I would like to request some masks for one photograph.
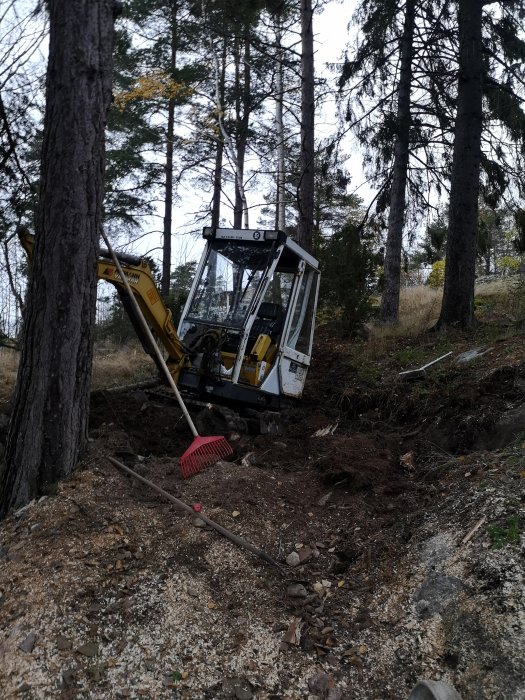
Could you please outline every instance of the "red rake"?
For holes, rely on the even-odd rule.
[[[221,458],[225,458],[233,454],[233,449],[223,436],[210,436],[206,437],[196,436],[194,440],[190,446],[180,458],[179,463],[180,470],[182,478],[188,478],[214,464]]]
[[[103,230],[101,234],[109,251],[130,299],[138,320],[147,336],[153,349],[183,413],[194,436],[194,441],[178,461],[182,477],[187,478],[199,472],[212,465],[220,459],[232,455],[233,450],[225,438],[221,436],[200,437],[193,421],[186,407],[167,365],[156,343],[142,311],[132,291],[127,278],[123,271],[119,261],[112,248]]]

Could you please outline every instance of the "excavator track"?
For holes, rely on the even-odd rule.
[[[281,435],[281,417],[279,413],[271,411],[259,411],[247,408],[237,411],[228,406],[206,402],[198,399],[187,392],[182,391],[181,394],[185,403],[190,411],[195,415],[195,423],[200,432],[204,434],[214,433],[221,428],[231,433],[258,435]],[[145,390],[145,394],[152,400],[160,403],[178,405],[175,398],[166,388],[161,385],[156,387]]]

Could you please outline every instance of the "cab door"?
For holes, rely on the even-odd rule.
[[[284,338],[280,366],[280,382],[282,394],[287,396],[300,397],[302,393],[311,359],[313,336],[319,284],[319,271],[301,261],[298,275],[295,282],[284,332]]]

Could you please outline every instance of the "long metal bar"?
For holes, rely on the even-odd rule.
[[[239,536],[210,519],[201,512],[197,513],[191,506],[173,496],[163,489],[112,457],[107,457],[110,463],[145,484],[194,517],[198,517],[221,534],[239,546],[251,552],[268,563],[280,569],[280,565],[263,551],[253,545]]]
[[[104,241],[125,287],[135,311],[138,319],[151,344],[152,349],[155,353],[164,374],[170,386],[174,393],[186,420],[195,438],[200,436],[189,413],[166,363],[149,327],[142,311],[137,301],[126,276],[114,251],[104,231],[102,229],[101,234]]]
[[[399,373],[399,376],[403,376],[407,377],[411,375],[420,375],[425,373],[426,369],[448,357],[453,354],[451,353],[454,351],[450,351],[445,354],[418,368],[411,370],[407,370]]]

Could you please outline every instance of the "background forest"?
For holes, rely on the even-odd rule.
[[[440,322],[468,327],[473,321],[473,288],[475,276],[518,272],[525,247],[522,180],[525,131],[522,2],[482,3],[464,0],[457,4],[392,0],[356,3],[263,0],[240,3],[229,0],[128,0],[116,24],[112,102],[107,129],[104,227],[118,248],[145,253],[156,263],[161,291],[178,312],[200,249],[197,240],[203,225],[280,228],[292,234],[319,257],[325,272],[321,303],[324,318],[341,317],[350,331],[370,313],[369,294],[382,293],[381,319],[388,324],[397,322],[400,286],[425,281],[446,289]],[[48,26],[45,5],[30,0],[2,2],[0,45],[2,66],[0,88],[0,283],[0,332],[14,338],[19,334],[27,266],[15,235],[20,224],[33,229],[38,195]],[[97,317],[106,329],[118,324],[120,308],[101,285]],[[338,25],[332,36],[316,38],[316,22],[327,9]],[[339,41],[340,62],[327,66],[323,59],[323,44]]]

